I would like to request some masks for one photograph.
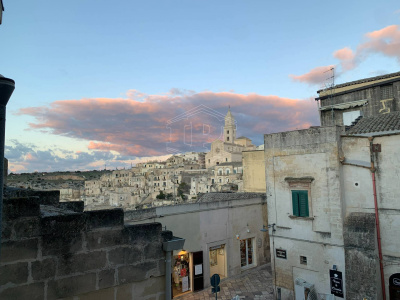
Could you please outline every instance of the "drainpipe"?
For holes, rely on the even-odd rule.
[[[166,300],[170,300],[172,295],[171,294],[171,263],[172,251],[166,251],[166,267],[165,278],[166,290],[166,294],[165,298]]]
[[[1,250],[2,222],[3,200],[4,164],[4,148],[5,138],[6,110],[6,106],[15,88],[15,81],[0,75],[0,252]]]
[[[384,280],[383,259],[381,243],[380,227],[379,220],[378,204],[377,200],[376,183],[375,172],[376,170],[374,166],[373,147],[373,141],[374,137],[368,137],[368,138],[370,145],[371,170],[372,176],[373,191],[374,199],[375,217],[376,223],[377,237],[378,247],[379,259],[380,267],[381,281],[382,295],[384,300],[386,300],[385,282]]]

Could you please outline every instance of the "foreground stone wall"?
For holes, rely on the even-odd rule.
[[[76,300],[93,299],[164,299],[165,257],[162,248],[163,235],[161,223],[154,223],[125,226],[123,210],[119,209],[82,212],[82,206],[63,208],[42,204],[38,197],[23,198],[5,199],[3,213],[3,227],[0,264],[0,299],[48,299],[72,299]]]
[[[382,299],[379,277],[379,260],[376,243],[375,216],[373,213],[359,213],[352,213],[346,217],[344,231],[345,255],[346,276],[351,280],[346,280],[346,294],[349,299]]]

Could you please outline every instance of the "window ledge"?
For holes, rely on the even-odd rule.
[[[302,217],[291,215],[287,216],[292,219],[307,220],[314,220],[314,217]]]
[[[314,179],[314,178],[310,176],[306,176],[304,177],[297,177],[299,178],[293,177],[287,177],[284,179],[286,182],[293,183],[310,183],[315,180]]]

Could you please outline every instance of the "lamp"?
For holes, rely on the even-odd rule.
[[[274,232],[276,231],[275,226],[276,224],[275,223],[267,225],[266,227],[264,224],[262,229],[259,230],[263,232],[268,232],[268,228],[272,228],[273,233]]]
[[[4,153],[5,131],[5,124],[6,110],[6,106],[15,88],[15,81],[0,75],[0,161],[0,220],[0,252],[1,250],[1,242],[2,222],[3,200],[3,193],[4,171]]]

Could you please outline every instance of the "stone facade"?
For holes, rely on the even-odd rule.
[[[265,135],[265,153],[269,223],[275,223],[275,231],[270,235],[273,248],[273,267],[276,279],[275,286],[281,290],[282,299],[294,299],[295,282],[298,277],[312,284],[321,298],[330,294],[329,271],[335,266],[343,277],[343,289],[346,299],[382,299],[380,263],[375,214],[373,172],[375,176],[377,205],[380,227],[383,275],[386,295],[389,296],[389,277],[399,272],[400,256],[398,250],[400,246],[399,239],[393,238],[400,220],[399,194],[398,189],[400,162],[398,151],[400,147],[400,135],[399,131],[346,135],[343,127],[316,127],[304,130]],[[307,206],[309,212],[307,216],[300,216],[295,213],[293,191],[304,191],[308,194]],[[277,250],[288,254],[285,260],[275,254]],[[370,145],[378,145],[377,151]]]
[[[56,195],[43,192],[31,197],[5,199],[0,264],[0,299],[7,299],[73,299],[164,299],[165,289],[165,256],[162,250],[163,234],[161,224],[157,223],[134,225],[124,225],[124,214],[122,209],[83,212],[83,206],[79,202],[65,203],[58,207],[48,204],[56,202]]]

